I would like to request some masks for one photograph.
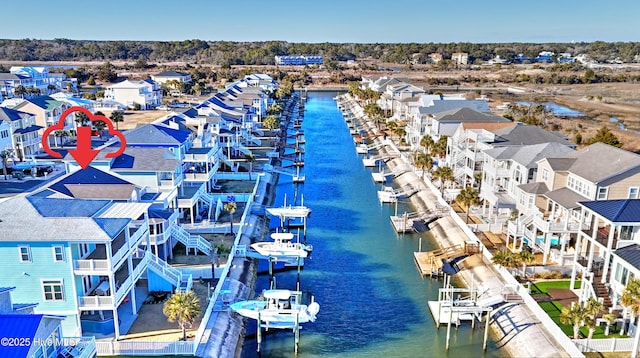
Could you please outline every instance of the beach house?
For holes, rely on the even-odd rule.
[[[520,215],[517,219],[508,222],[507,231],[507,243],[514,239],[514,247],[521,247],[524,242],[534,250],[543,253],[543,264],[546,264],[550,254],[554,262],[569,263],[573,258],[573,251],[580,229],[581,217],[580,202],[591,201],[633,199],[637,199],[640,186],[640,155],[602,143],[595,143],[576,151],[557,157],[550,157],[539,160],[536,181],[518,186],[516,207]]]
[[[35,314],[33,311],[37,304],[13,303],[11,297],[11,293],[16,287],[0,287],[0,336],[11,341],[5,341],[0,347],[0,356],[7,357],[72,358],[92,358],[96,356],[96,345],[94,337],[69,337],[63,335],[60,326],[65,317],[53,315]]]
[[[139,109],[145,110],[154,108],[161,105],[163,96],[161,86],[151,79],[137,81],[127,80],[106,87],[104,97],[105,101],[118,103],[126,108]]]
[[[15,110],[29,113],[35,116],[35,124],[41,128],[38,133],[42,137],[44,129],[57,124],[61,119],[62,113],[72,105],[49,96],[39,96],[26,99],[12,108]],[[76,127],[75,116],[72,114],[65,117],[61,132],[70,133],[74,133]],[[62,139],[57,137],[57,134],[52,132],[47,139],[49,146],[52,148],[61,144]]]
[[[621,317],[630,318],[630,311],[621,305],[620,299],[625,288],[630,279],[640,275],[640,213],[640,199],[620,199],[616,200],[599,200],[578,202],[581,226],[577,236],[571,278],[571,287],[575,287],[576,282],[581,281],[581,300],[585,301],[590,297],[596,297],[608,308],[617,311],[624,311]]]
[[[0,280],[6,285],[15,287],[14,296],[17,300],[36,303],[35,313],[63,316],[61,328],[65,336],[98,335],[118,337],[131,326],[143,301],[150,291],[170,291],[190,288],[191,278],[175,270],[151,250],[149,210],[152,203],[140,201],[143,188],[114,175],[89,166],[60,178],[38,192],[13,197],[0,204],[0,228],[4,234],[0,240],[0,253],[5,259],[1,265]]]

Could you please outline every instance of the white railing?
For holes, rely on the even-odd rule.
[[[87,259],[85,260],[73,260],[74,270],[83,271],[93,271],[91,272],[100,271],[104,271],[111,272],[111,268],[108,260]]]
[[[572,341],[581,352],[631,352],[633,348],[633,344],[634,338],[608,338],[603,339],[573,339]]]
[[[157,273],[173,282],[178,288],[181,281],[181,273],[177,270],[155,255],[153,253],[147,252],[146,255],[150,256],[148,267]]]
[[[78,304],[80,308],[85,308],[106,309],[112,309],[114,306],[114,296],[95,296],[78,296]]]
[[[131,355],[146,355],[150,356],[167,355],[194,355],[197,345],[197,341],[169,341],[165,342],[149,341],[113,341],[109,342],[96,342],[96,350],[98,356]]]
[[[201,236],[188,233],[185,229],[178,225],[174,225],[172,228],[172,232],[178,241],[185,245],[187,250],[192,249],[196,249],[201,251],[206,255],[210,255],[212,250],[211,244],[205,239]]]

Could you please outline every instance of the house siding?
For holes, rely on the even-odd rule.
[[[72,265],[69,247],[65,243],[42,242],[32,242],[28,244],[31,254],[31,262],[20,262],[18,246],[24,246],[24,243],[8,242],[1,242],[0,247],[0,255],[3,259],[3,269],[0,275],[0,281],[4,286],[17,287],[12,293],[12,298],[15,302],[28,303],[38,303],[35,309],[35,313],[45,313],[52,314],[77,312],[74,279],[71,269]],[[42,285],[42,280],[62,280],[64,301],[45,301]],[[64,245],[66,255],[64,262],[54,262],[53,249],[53,245]]]
[[[624,199],[628,198],[629,190],[630,187],[640,187],[640,174],[636,174],[619,181],[609,186],[608,195],[607,199],[611,200],[620,199]]]

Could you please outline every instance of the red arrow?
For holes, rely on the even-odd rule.
[[[86,169],[99,152],[99,150],[92,149],[91,144],[91,127],[87,126],[81,126],[77,128],[77,149],[73,150],[69,150],[69,153],[76,161],[81,167],[82,169]]]

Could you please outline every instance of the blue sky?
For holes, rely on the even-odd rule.
[[[585,0],[581,1],[457,0],[323,0],[317,1],[263,0],[114,0],[100,1],[54,0],[4,1],[0,39],[52,39],[177,41],[191,39],[237,41],[256,41],[279,40],[294,42],[382,43],[517,42],[533,42],[538,43],[584,41],[640,41],[640,21],[636,20],[640,12],[640,1],[618,0],[603,1]]]

